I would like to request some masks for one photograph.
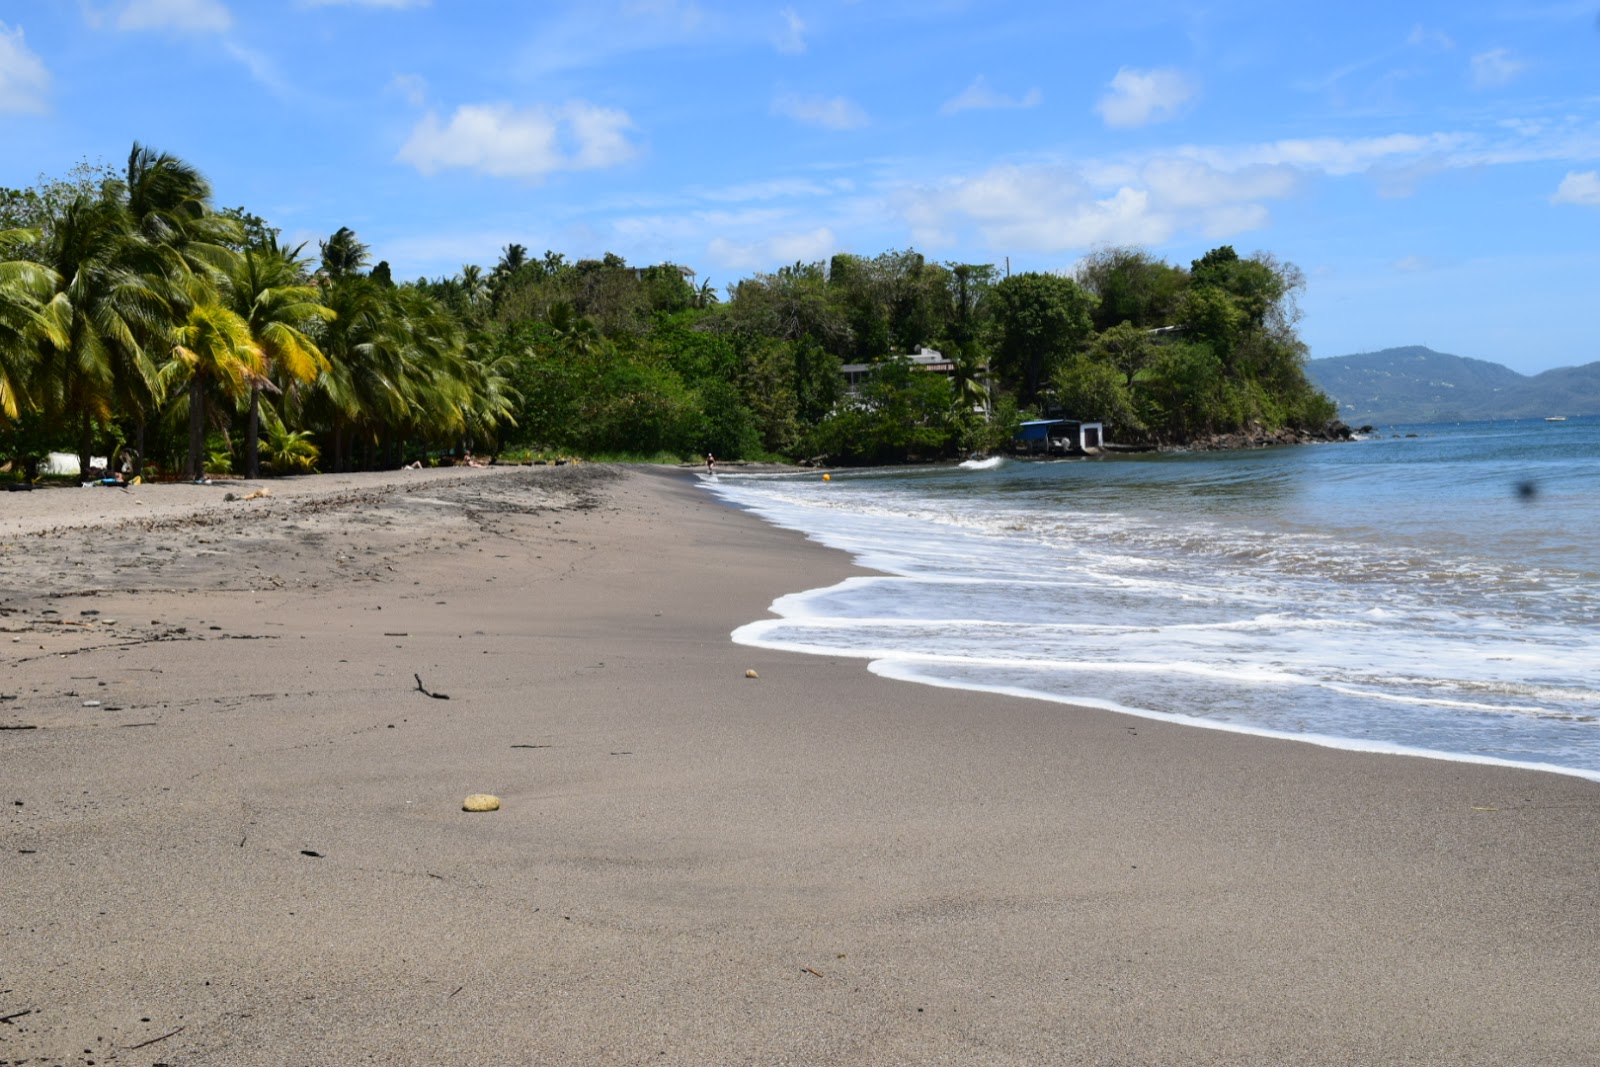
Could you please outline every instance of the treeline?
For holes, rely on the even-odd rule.
[[[1065,415],[1108,422],[1113,441],[1171,443],[1239,429],[1320,428],[1335,408],[1305,380],[1293,298],[1303,282],[1293,266],[1219,247],[1184,270],[1131,248],[1096,252],[1071,275],[1022,273],[1003,278],[991,264],[932,264],[913,251],[795,264],[718,289],[674,263],[634,268],[615,255],[575,261],[509,243],[491,270],[468,264],[454,277],[399,283],[349,228],[319,242],[315,257],[244,208],[216,210],[205,178],[182,160],[135,145],[124,171],[80,171],[0,196],[0,451],[26,466],[49,450],[128,455],[193,478],[204,472],[374,469],[471,450],[767,458],[886,462],[954,455],[1003,446],[1024,414]],[[923,348],[942,352],[949,367],[931,374],[907,358]],[[847,389],[843,366],[865,365]]]

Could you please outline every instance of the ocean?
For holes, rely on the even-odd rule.
[[[779,618],[754,621],[734,632],[734,641],[753,646],[868,659],[874,673],[906,681],[1006,693],[1345,748],[1527,766],[1600,780],[1600,418],[1383,427],[1361,441],[1247,451],[1126,455],[1060,460],[995,459],[952,465],[776,474],[722,473],[702,484],[725,501],[851,554],[879,574],[785,595],[772,605]]]

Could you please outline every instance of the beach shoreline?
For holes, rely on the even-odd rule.
[[[779,597],[864,573],[845,556],[709,498],[681,470],[581,467],[424,471],[270,481],[270,498],[224,500],[234,485],[67,490],[0,496],[0,645],[9,655],[0,709],[4,966],[0,1061],[207,1064],[350,1063],[1574,1063],[1600,1045],[1591,992],[1600,986],[1600,784],[1535,771],[1360,753],[876,677],[857,659],[760,650],[729,639]],[[496,793],[501,812],[465,814],[462,797]]]

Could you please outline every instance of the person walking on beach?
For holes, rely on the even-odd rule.
[[[714,476],[715,474],[715,459],[713,454],[709,452],[706,455],[706,467],[708,474]]]

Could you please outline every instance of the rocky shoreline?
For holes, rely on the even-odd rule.
[[[1332,420],[1317,430],[1287,427],[1275,429],[1256,427],[1232,433],[1204,435],[1181,444],[1159,446],[1159,451],[1220,451],[1254,449],[1300,444],[1351,441],[1372,430],[1371,426],[1353,428],[1339,420]]]

